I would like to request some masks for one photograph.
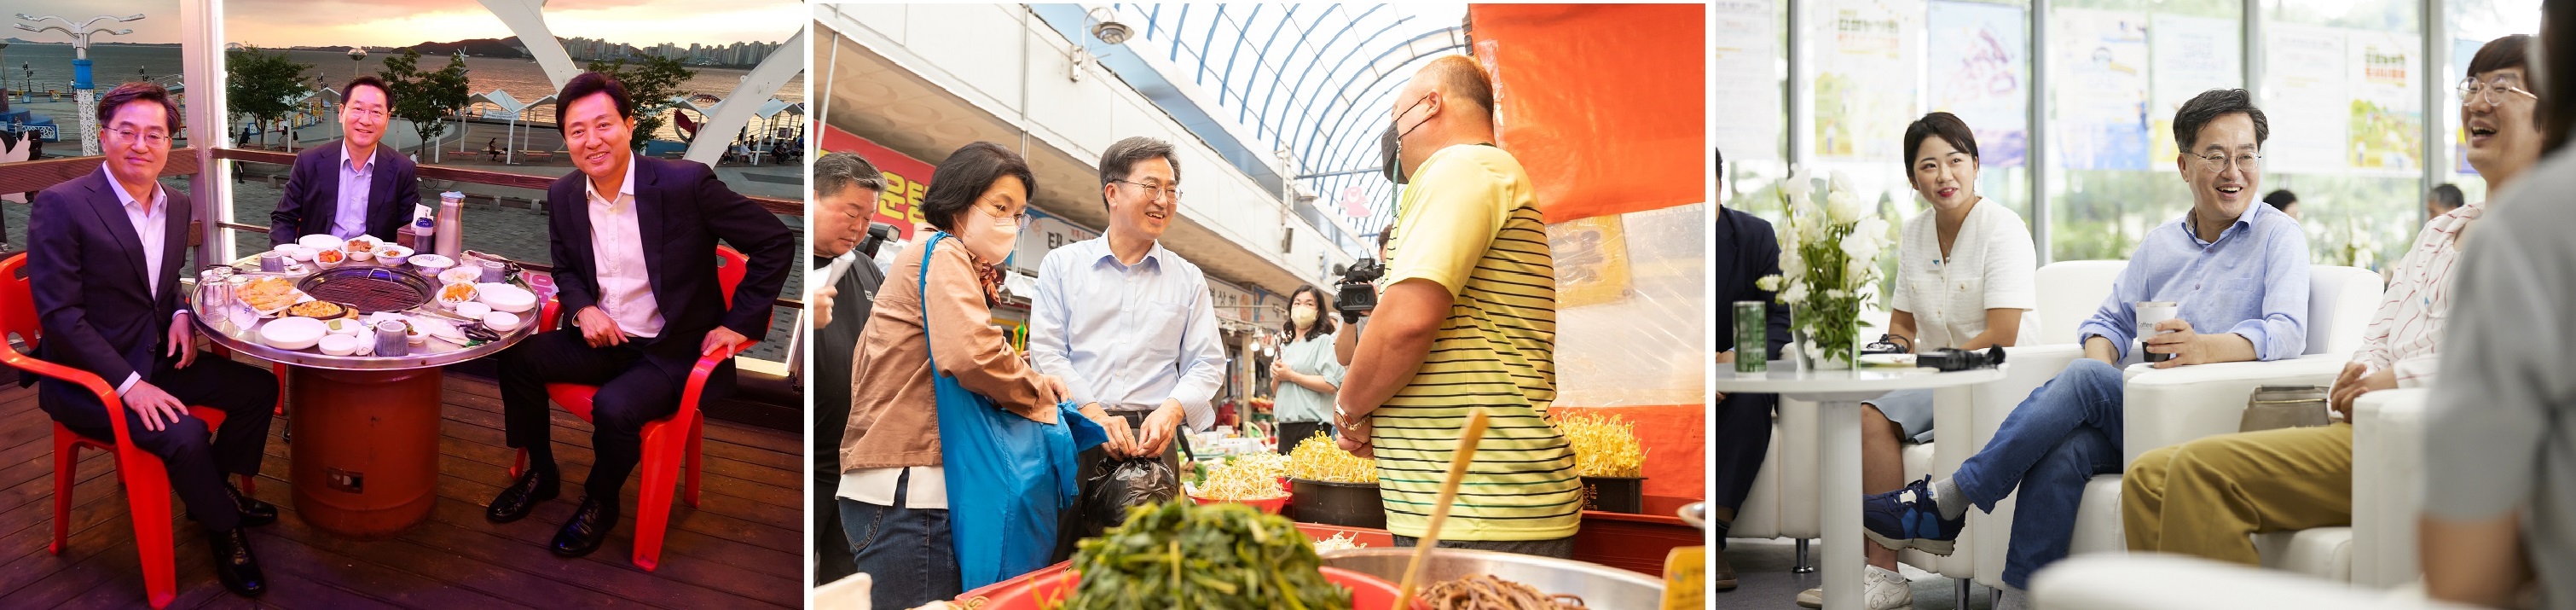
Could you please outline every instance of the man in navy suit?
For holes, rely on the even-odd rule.
[[[345,97],[340,116],[344,137],[337,145],[310,148],[298,154],[282,196],[271,215],[271,245],[295,243],[302,235],[327,234],[344,239],[368,235],[391,241],[402,226],[410,221],[419,199],[415,162],[395,149],[378,145],[389,120],[390,96],[386,83],[376,76],[360,76],[342,89]]]
[[[163,88],[143,81],[120,85],[97,102],[104,158],[102,171],[60,183],[38,194],[30,218],[26,269],[42,330],[37,358],[93,373],[116,389],[125,425],[135,446],[162,459],[172,488],[209,535],[219,580],[234,593],[252,597],[264,592],[264,579],[249,549],[244,527],[274,523],[276,507],[241,494],[225,477],[258,473],[277,395],[277,380],[269,371],[221,358],[198,360],[189,311],[181,306],[180,272],[187,267],[188,230],[193,211],[187,196],[161,187],[156,180],[166,162],[178,111]],[[96,395],[79,385],[47,378],[39,389],[39,406],[56,421],[86,438],[114,441],[111,413]],[[189,404],[224,410],[225,422],[215,431],[189,413]]]
[[[619,491],[641,457],[641,427],[675,412],[690,371],[702,354],[725,352],[765,336],[772,306],[784,283],[797,239],[774,214],[724,186],[704,164],[656,159],[635,154],[631,145],[636,117],[628,91],[610,75],[586,72],[569,81],[557,99],[557,122],[577,170],[551,185],[547,205],[552,257],[562,311],[571,312],[564,328],[532,337],[502,353],[501,382],[508,445],[528,451],[530,467],[487,506],[487,519],[501,523],[515,521],[558,493],[558,476],[550,448],[547,382],[600,385],[593,401],[595,458],[580,506],[553,539],[552,552],[574,558],[594,551],[618,523]],[[718,282],[715,253],[719,240],[746,254],[748,262],[728,308]],[[730,388],[732,373],[729,362],[708,382],[710,395]]]

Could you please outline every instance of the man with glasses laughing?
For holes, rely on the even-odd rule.
[[[500,380],[508,446],[527,451],[529,467],[487,506],[487,519],[498,524],[516,521],[558,494],[558,470],[550,448],[547,383],[594,384],[592,442],[595,456],[584,486],[586,496],[554,537],[549,549],[558,556],[579,557],[594,551],[617,525],[622,485],[641,459],[641,427],[675,413],[694,364],[704,354],[727,354],[766,335],[773,305],[793,260],[796,238],[774,214],[726,187],[707,166],[696,162],[663,160],[635,154],[634,105],[624,86],[609,75],[593,72],[571,78],[557,99],[556,121],[576,169],[551,184],[546,202],[554,280],[559,292],[562,328],[533,336],[501,353]],[[728,305],[717,276],[716,249],[720,241],[747,255],[747,263]],[[732,389],[732,365],[728,358],[708,381],[705,396],[721,396]]]
[[[2117,364],[2129,355],[2131,340],[2140,340],[2157,369],[2220,362],[2294,359],[2304,350],[2311,270],[2303,233],[2291,217],[2259,201],[2261,146],[2268,136],[2266,117],[2241,88],[2206,91],[2182,105],[2172,123],[2179,152],[2173,163],[2195,199],[2184,216],[2149,230],[2114,284],[2111,296],[2077,330],[2085,354],[2015,407],[1984,449],[1964,462],[1949,479],[1916,481],[1903,488],[1864,499],[1865,530],[1873,540],[1892,549],[1920,546],[1946,550],[1949,545],[1925,541],[1955,541],[1970,506],[1992,511],[1996,502],[2019,494],[2002,580],[2011,587],[2024,588],[2032,572],[2067,555],[2083,485],[2094,475],[2120,473],[2123,465],[2123,374]],[[2178,302],[2178,313],[2137,338],[2138,302]]]
[[[275,523],[278,509],[231,486],[228,476],[258,474],[277,396],[277,380],[268,370],[217,357],[199,358],[189,310],[183,306],[179,277],[187,262],[192,205],[187,196],[156,182],[167,161],[179,112],[161,85],[130,81],[103,95],[97,107],[103,155],[101,170],[47,188],[34,199],[25,268],[44,339],[35,347],[39,359],[94,374],[113,388],[122,407],[112,413],[88,388],[47,377],[39,389],[39,407],[67,429],[90,439],[114,442],[120,424],[136,447],[161,458],[170,486],[207,535],[219,582],[239,596],[258,596],[265,591],[264,577],[248,546],[245,528]],[[219,409],[227,416],[218,428],[189,414],[191,405]],[[21,386],[36,381],[34,374],[22,374]]]
[[[1069,244],[1048,253],[1041,263],[1031,309],[1028,345],[1031,359],[1039,371],[1062,379],[1069,399],[1091,414],[1103,410],[1118,417],[1101,417],[1110,440],[1080,456],[1086,488],[1111,458],[1156,456],[1178,472],[1176,437],[1186,422],[1188,430],[1204,430],[1214,424],[1213,396],[1221,384],[1226,354],[1219,340],[1212,293],[1200,269],[1157,243],[1177,215],[1181,193],[1175,149],[1168,142],[1133,136],[1110,145],[1099,163],[1102,196],[1111,220],[1103,237]],[[1101,534],[1101,528],[1082,525],[1115,520],[1118,515],[1081,515],[1078,507],[1060,530],[1057,559],[1070,556],[1076,540]]]

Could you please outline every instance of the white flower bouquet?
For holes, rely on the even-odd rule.
[[[1851,368],[1856,357],[1861,310],[1872,295],[1870,289],[1880,278],[1879,257],[1887,250],[1890,223],[1861,204],[1857,188],[1842,171],[1831,172],[1821,207],[1815,202],[1815,178],[1809,170],[1797,169],[1779,189],[1786,212],[1786,226],[1779,232],[1782,275],[1761,278],[1760,288],[1778,291],[1778,301],[1793,306],[1793,328],[1800,336],[1797,346],[1803,363],[1811,370]]]

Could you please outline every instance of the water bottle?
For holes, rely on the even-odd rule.
[[[434,230],[436,253],[451,259],[461,260],[461,212],[463,193],[450,191],[441,194],[441,204],[437,214],[436,226]]]

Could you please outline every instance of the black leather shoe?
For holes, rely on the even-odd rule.
[[[527,516],[535,506],[558,497],[560,492],[556,474],[549,471],[530,469],[497,495],[487,508],[487,520],[496,523],[509,523]]]
[[[265,592],[265,579],[248,545],[246,529],[237,527],[224,532],[209,532],[209,541],[214,557],[216,574],[225,588],[238,595],[249,597],[257,597]]]
[[[585,496],[574,514],[562,527],[552,541],[550,549],[554,554],[564,557],[581,557],[595,551],[605,540],[616,526],[618,519],[618,507],[613,499],[605,501]]]
[[[240,515],[239,525],[245,527],[262,526],[275,523],[279,515],[278,509],[272,504],[260,500],[242,492],[230,482],[224,484],[231,495]]]

